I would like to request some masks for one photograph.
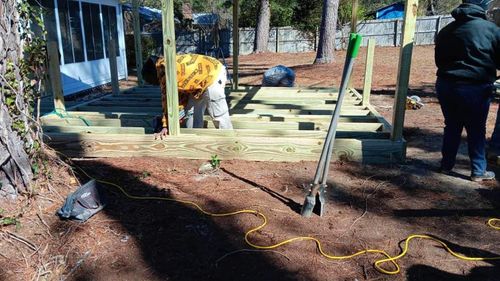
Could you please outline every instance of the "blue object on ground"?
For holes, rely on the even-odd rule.
[[[263,77],[262,86],[273,87],[293,87],[295,83],[295,74],[293,70],[287,67],[282,65],[278,65],[271,68],[264,73]]]

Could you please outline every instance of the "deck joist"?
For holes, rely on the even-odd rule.
[[[108,95],[92,101],[67,107],[67,112],[62,115],[49,114],[42,118],[43,127],[49,144],[67,155],[75,157],[112,157],[145,156],[188,158],[193,159],[209,159],[211,155],[217,154],[221,160],[238,159],[264,161],[296,161],[307,160],[316,161],[320,154],[338,94],[337,89],[325,88],[304,89],[294,88],[250,88],[229,93],[228,100],[234,130],[218,130],[207,116],[205,129],[181,129],[181,136],[170,136],[163,140],[154,140],[152,129],[152,118],[161,113],[161,96],[158,88],[143,87],[132,89],[116,95]],[[333,159],[352,160],[367,163],[382,163],[397,162],[404,158],[405,148],[405,141],[395,142],[390,140],[390,124],[369,105],[362,105],[361,95],[354,90],[350,90],[343,103],[335,144]]]

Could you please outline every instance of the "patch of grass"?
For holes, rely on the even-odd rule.
[[[211,158],[210,163],[212,167],[212,168],[217,169],[220,167],[220,163],[221,161],[218,157],[218,155],[212,155]]]
[[[145,170],[144,169],[138,177],[140,179],[145,179],[151,176],[151,172]]]
[[[20,222],[17,218],[13,217],[7,217],[9,216],[4,217],[3,215],[5,212],[5,210],[0,208],[0,228],[4,226],[15,225],[17,230],[18,229],[21,227],[21,223]]]

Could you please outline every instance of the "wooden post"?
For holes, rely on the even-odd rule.
[[[138,0],[132,0],[133,23],[134,40],[135,52],[136,67],[137,71],[137,77],[139,86],[142,86],[143,84],[142,70],[143,66],[142,48],[141,37],[140,26],[139,5]]]
[[[357,26],[358,18],[357,20],[358,4],[358,0],[352,0],[352,10],[351,27],[351,33],[356,33],[357,31]]]
[[[237,90],[239,85],[238,77],[239,59],[239,1],[237,0],[233,0],[233,78],[232,76],[233,82],[233,89]]]
[[[166,86],[168,121],[168,125],[169,135],[180,135],[179,113],[179,109],[177,81],[176,58],[175,26],[174,23],[174,0],[162,0],[162,18],[163,38],[164,56],[165,62]]]
[[[52,92],[54,103],[54,110],[59,111],[66,111],[65,105],[64,96],[62,88],[60,68],[59,51],[58,45],[56,41],[48,41],[48,46],[49,72],[49,76]]]
[[[393,109],[393,126],[391,134],[391,139],[394,141],[401,141],[403,138],[403,132],[406,100],[407,96],[410,75],[412,54],[415,36],[415,32],[418,6],[418,0],[406,0],[405,15],[403,26],[402,43],[401,43],[397,82],[396,87],[396,91]]]
[[[109,62],[111,79],[112,93],[114,95],[118,95],[120,91],[119,92],[118,71],[117,65],[116,48],[115,50],[116,45],[115,42],[111,36],[110,35],[110,39],[108,43],[109,57]]]
[[[394,45],[395,47],[398,46],[398,42],[399,26],[399,20],[397,19],[396,18],[394,32],[395,32],[394,37]]]
[[[370,96],[372,84],[372,74],[373,68],[374,52],[376,43],[375,39],[368,39],[367,56],[366,54],[365,73],[363,90],[362,105],[367,107],[370,103]]]
[[[279,36],[279,27],[276,27],[276,46],[275,50],[276,48],[276,53],[279,53],[279,43],[280,45]]]

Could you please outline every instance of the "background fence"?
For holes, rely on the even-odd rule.
[[[270,52],[288,52],[292,53],[312,51],[316,50],[319,37],[319,32],[306,33],[290,27],[271,27],[268,47]],[[377,41],[377,46],[399,46],[401,42],[403,19],[390,19],[388,20],[368,20],[360,22],[357,27],[357,32],[363,36],[363,45],[367,44],[368,39],[372,38]],[[200,53],[215,56],[214,47],[213,32],[196,30],[197,31],[177,31],[176,37],[177,51],[181,53]],[[429,45],[434,44],[434,39],[439,30],[454,20],[449,14],[441,16],[421,17],[417,19],[415,44],[420,45]],[[142,33],[145,58],[161,49],[162,43],[162,33]],[[240,54],[244,55],[252,52],[255,34],[255,28],[240,28]],[[221,50],[225,57],[232,55],[232,35],[231,30],[220,30],[219,34]],[[336,49],[346,48],[350,29],[348,25],[337,31],[336,40]],[[133,36],[127,36],[127,49],[129,65],[134,65],[133,50]]]

